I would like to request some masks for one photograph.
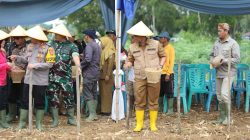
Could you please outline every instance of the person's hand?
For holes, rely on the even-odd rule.
[[[169,81],[170,79],[170,75],[167,75],[166,73],[165,80],[165,81]]]
[[[215,68],[214,64],[212,63],[210,63],[211,67],[214,68]]]
[[[38,65],[36,64],[28,64],[28,69],[32,69],[36,67]]]
[[[81,69],[82,68],[78,67],[78,75],[81,75],[82,73]]]
[[[123,66],[124,69],[127,70],[131,67],[130,63],[125,63]]]
[[[17,55],[13,55],[9,56],[9,57],[11,61],[15,61],[17,57]]]
[[[110,79],[109,76],[106,75],[105,77],[105,81],[108,81]]]
[[[12,68],[14,67],[14,64],[9,62],[6,63]]]

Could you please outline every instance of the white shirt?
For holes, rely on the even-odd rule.
[[[128,72],[128,80],[134,82],[135,75],[134,74],[134,69],[135,68],[131,67]]]

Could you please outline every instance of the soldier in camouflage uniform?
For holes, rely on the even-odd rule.
[[[10,122],[11,122],[16,119],[15,118],[17,113],[17,104],[19,101],[22,94],[23,82],[21,83],[12,83],[12,79],[8,79],[9,96],[8,97],[8,105],[9,113],[8,111],[7,121]],[[10,45],[7,51],[8,55],[11,56],[9,55],[25,56],[26,52],[26,49],[28,44],[26,40],[25,39],[26,36],[25,31],[21,26],[17,26],[15,29],[10,32],[10,36],[14,39],[14,43],[11,43],[11,47]],[[18,61],[14,61],[15,65],[16,66],[20,69],[25,70],[27,65],[28,64],[24,64]]]
[[[49,77],[49,82],[48,91],[47,91],[50,107],[51,107],[52,115],[53,122],[51,127],[57,127],[59,122],[58,121],[58,115],[60,101],[59,98],[60,93],[63,97],[63,101],[67,110],[68,122],[68,124],[72,125],[76,125],[76,122],[74,116],[74,104],[73,84],[71,75],[72,71],[71,64],[73,59],[75,64],[79,67],[78,72],[81,73],[79,55],[77,46],[67,40],[67,37],[71,37],[70,33],[69,32],[64,25],[60,25],[50,30],[50,32],[55,33],[55,41],[53,41],[49,42],[49,45],[53,47],[55,51],[56,56],[56,60],[53,66],[50,70]]]

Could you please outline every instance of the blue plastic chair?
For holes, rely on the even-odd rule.
[[[206,88],[207,86],[206,81],[206,77],[207,71],[204,66],[199,66],[199,65],[195,67],[192,67],[188,68],[188,75],[189,87],[188,104],[188,110],[190,110],[192,102],[192,95],[197,94],[208,94],[208,89]],[[205,103],[204,106],[205,108]]]
[[[249,107],[250,93],[250,70],[247,70],[246,73],[246,90],[245,105],[245,111],[246,113],[249,112]]]
[[[186,64],[187,72],[188,75],[188,69],[191,68],[199,68],[203,69],[205,73],[206,86],[208,89],[209,83],[210,69],[210,65],[208,64]],[[195,99],[196,103],[200,103],[200,102],[204,104],[204,108],[205,106],[205,102],[201,99],[203,99],[201,95],[199,94],[193,94],[195,95]],[[189,82],[189,78],[187,78],[187,94],[189,94],[189,86],[190,86]]]
[[[206,103],[206,111],[209,112],[210,110],[211,102],[214,96],[216,96],[216,71],[215,69],[211,69],[210,71],[209,78],[208,93],[208,95]],[[218,101],[216,101],[216,108],[218,108]]]
[[[208,64],[197,64],[194,66],[202,69],[203,69],[205,73],[205,81],[206,87],[209,91],[210,81],[210,73],[211,75],[210,70],[210,65]],[[206,107],[206,101],[202,99],[205,99],[203,98],[202,98],[201,94],[195,94],[196,100],[196,102],[199,102],[197,103],[201,102],[204,106],[205,109]]]
[[[246,92],[246,81],[245,79],[246,71],[249,70],[249,66],[246,64],[238,64],[237,67],[237,75],[236,84],[234,84],[235,86],[234,85],[233,90],[236,94],[236,105],[239,110],[240,107],[240,100],[241,94]]]
[[[185,65],[181,65],[181,73],[180,90],[180,95],[183,106],[184,113],[185,115],[188,111],[187,107],[186,90],[186,85],[187,81],[186,74],[186,67]],[[177,97],[178,85],[178,64],[175,64],[174,67],[174,97]],[[168,105],[167,98],[164,94],[163,103],[163,113],[166,113],[168,110]]]

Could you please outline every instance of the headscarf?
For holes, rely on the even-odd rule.
[[[108,58],[114,54],[115,54],[115,47],[113,42],[109,37],[105,36],[100,38],[101,44],[103,49],[101,55],[100,64],[101,70],[105,62]]]

